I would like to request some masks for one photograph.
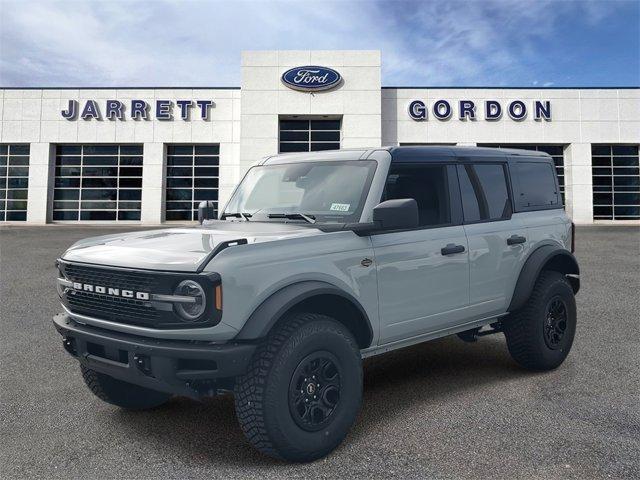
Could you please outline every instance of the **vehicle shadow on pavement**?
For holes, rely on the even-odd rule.
[[[531,374],[516,365],[509,355],[503,335],[498,335],[482,338],[474,343],[466,343],[454,336],[419,344],[411,347],[374,357],[365,361],[363,406],[360,417],[351,433],[352,441],[376,429],[378,424],[393,416],[402,415],[405,410],[415,407],[422,408],[425,416],[434,414],[434,409],[453,398],[496,384],[504,383]]]
[[[503,382],[523,375],[523,370],[518,368],[509,357],[503,337],[496,337],[471,344],[465,343],[454,337],[429,342],[393,352],[364,361],[364,394],[362,411],[346,442],[357,442],[377,430],[380,422],[417,405],[427,407],[441,403],[445,398],[492,383]],[[244,437],[236,419],[232,395],[225,395],[199,402],[184,398],[176,398],[160,408],[147,412],[128,412],[123,410],[114,412],[122,428],[130,431],[122,438],[141,437],[146,442],[154,442],[154,449],[158,454],[173,458],[176,463],[188,463],[193,467],[245,465],[264,466],[281,463],[257,453]],[[340,446],[333,455],[340,455]]]

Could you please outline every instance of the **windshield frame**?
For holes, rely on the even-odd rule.
[[[218,218],[238,212],[228,210],[243,183],[254,169],[278,167],[286,167],[298,164],[313,165],[348,165],[357,164],[370,167],[363,185],[362,191],[358,201],[358,208],[350,215],[342,217],[338,215],[311,214],[316,220],[315,225],[320,224],[334,224],[359,223],[362,218],[362,213],[365,207],[375,175],[379,166],[378,161],[374,159],[361,159],[339,160],[328,159],[324,160],[320,159],[316,160],[303,160],[291,162],[266,163],[255,165],[248,169],[242,179],[234,189],[223,210],[219,212]],[[297,220],[293,219],[275,218],[270,219],[265,216],[269,213],[282,213],[280,212],[269,212],[265,207],[254,212],[260,214],[258,218],[250,217],[250,221],[257,222],[280,223],[289,223],[293,222],[305,224],[311,226],[315,224],[306,223],[303,219]],[[301,212],[297,210],[289,213],[297,213],[310,214],[307,212]],[[262,210],[266,210],[263,217]]]

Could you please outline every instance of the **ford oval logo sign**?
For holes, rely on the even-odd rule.
[[[336,71],[329,68],[318,66],[303,66],[290,69],[283,73],[282,77],[282,82],[289,88],[302,91],[319,91],[331,89],[339,84],[342,79],[341,75]]]

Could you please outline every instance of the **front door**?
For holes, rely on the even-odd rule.
[[[375,234],[371,237],[375,255],[378,278],[378,292],[381,323],[380,343],[383,344],[447,328],[464,316],[463,311],[469,301],[469,280],[468,247],[461,216],[455,166],[446,165],[423,164],[419,165],[391,165],[383,200],[406,198],[414,198],[418,204],[420,227],[416,229]]]

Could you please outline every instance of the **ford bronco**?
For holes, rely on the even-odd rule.
[[[453,334],[468,342],[500,331],[515,362],[526,369],[542,371],[557,368],[569,354],[576,327],[575,295],[579,289],[579,268],[573,253],[574,228],[565,212],[552,158],[542,152],[466,147],[425,146],[347,150],[279,155],[267,158],[250,168],[224,208],[216,213],[211,202],[199,204],[200,226],[100,236],[79,241],[59,257],[57,286],[64,312],[54,317],[55,326],[63,338],[64,348],[79,361],[84,381],[97,398],[126,409],[148,409],[164,404],[175,394],[198,399],[227,391],[234,394],[238,420],[249,441],[264,454],[290,461],[309,461],[326,455],[339,445],[356,419],[362,399],[362,358]]]

